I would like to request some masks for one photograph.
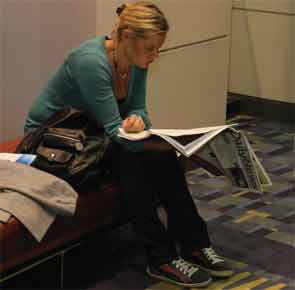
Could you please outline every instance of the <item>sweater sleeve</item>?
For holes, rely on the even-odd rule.
[[[128,150],[137,152],[143,150],[143,141],[131,141],[123,139],[117,136],[118,130],[122,122],[117,102],[113,91],[111,70],[108,64],[100,60],[97,54],[88,54],[79,55],[73,62],[72,65],[73,77],[75,78],[81,92],[82,101],[85,102],[88,109],[98,122],[102,124],[107,135],[114,141],[123,145]]]
[[[128,115],[132,115],[133,114],[141,116],[145,124],[145,128],[148,129],[151,127],[151,122],[148,116],[148,114],[146,108],[146,90],[147,70],[145,69],[141,69],[135,68],[139,72],[136,74],[136,78],[134,81],[136,84],[132,93],[130,105],[128,113]]]

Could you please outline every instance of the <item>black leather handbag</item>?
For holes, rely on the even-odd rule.
[[[75,187],[79,186],[95,176],[98,176],[102,170],[100,163],[109,144],[109,138],[105,135],[102,127],[88,117],[83,111],[70,107],[66,108],[53,114],[48,120],[37,129],[25,136],[17,148],[15,153],[24,153],[35,154],[36,158],[31,165],[32,166],[57,176],[67,181]]]

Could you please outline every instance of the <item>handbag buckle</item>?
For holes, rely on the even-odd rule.
[[[49,157],[48,158],[49,161],[54,161],[55,159],[56,154],[54,153],[50,153]]]

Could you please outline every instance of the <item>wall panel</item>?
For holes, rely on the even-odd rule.
[[[0,54],[3,70],[3,119],[5,138],[12,138],[23,134],[23,126],[26,115],[33,101],[39,93],[41,89],[46,83],[49,77],[63,59],[68,50],[76,46],[87,38],[95,36],[96,18],[96,0],[85,0],[81,1],[73,0],[1,0],[1,5],[4,12],[0,29],[3,29],[2,50],[2,57]]]
[[[221,40],[212,41],[198,45],[194,45],[162,53],[156,63],[151,65],[148,81],[147,100],[149,113],[154,127],[161,128],[189,128],[221,124],[225,123],[225,113],[227,86],[229,37]]]
[[[3,89],[4,99],[4,108],[3,112],[5,137],[9,138],[16,134],[22,133],[22,126],[24,121],[25,115],[33,96],[35,96],[40,88],[40,67],[41,61],[40,38],[41,33],[40,28],[40,1],[27,0],[25,1],[5,1],[3,5],[5,13],[3,21],[5,30],[3,36],[3,41],[4,85]]]
[[[96,0],[96,34],[97,36],[106,35],[110,35],[112,29],[115,24],[116,18],[116,14],[115,12],[117,7],[123,3],[124,3],[124,1],[118,0]],[[132,2],[132,0],[131,1],[128,2]],[[135,0],[133,0],[134,3]]]
[[[180,45],[203,41],[204,41],[227,35],[230,33],[230,25],[231,1],[227,0],[180,0],[154,0],[165,12],[171,25],[171,29],[164,47],[167,48],[174,47]]]
[[[280,101],[290,102],[294,102],[294,94],[291,87],[294,82],[295,77],[294,72],[294,46],[292,50],[294,43],[294,16],[274,13],[263,13],[255,11],[250,11],[234,9],[232,16],[232,23],[230,71],[230,80],[229,89],[231,92]]]
[[[289,13],[294,14],[295,12],[295,4],[294,0],[233,0],[233,8],[238,8],[250,10],[256,10],[272,12],[279,13]]]
[[[2,1],[0,1],[0,141],[1,143],[4,139],[3,127],[4,123],[3,112],[3,108],[4,104],[3,99],[3,84],[4,86],[3,77],[4,68],[3,65],[3,37],[4,25],[3,21],[4,11],[4,6]],[[1,253],[1,246],[0,248],[0,255]]]
[[[291,57],[290,64],[290,69],[289,80],[291,95],[291,100],[294,104],[295,102],[295,62],[295,16],[292,16],[291,25],[291,50],[293,53]],[[295,3],[294,4],[295,6]],[[294,9],[295,11],[295,8]],[[295,113],[294,114],[295,116]]]

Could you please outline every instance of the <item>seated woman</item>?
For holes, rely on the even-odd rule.
[[[155,5],[149,2],[136,2],[123,5],[117,9],[118,19],[110,38],[104,36],[86,41],[77,48],[71,50],[34,103],[28,115],[25,125],[25,134],[35,129],[55,112],[66,106],[71,106],[85,111],[103,125],[106,133],[112,140],[111,147],[112,154],[108,161],[119,174],[119,180],[123,188],[122,199],[135,232],[144,243],[148,258],[147,274],[152,277],[187,287],[199,287],[208,285],[212,280],[211,276],[226,277],[232,275],[233,271],[221,257],[217,255],[211,245],[206,225],[198,213],[187,186],[184,174],[179,165],[175,151],[165,143],[157,144],[148,139],[144,141],[128,141],[117,136],[119,126],[127,132],[139,132],[152,126],[147,113],[145,97],[148,66],[158,57],[159,49],[164,43],[169,26],[163,12]],[[160,221],[156,210],[158,198],[168,213],[168,225],[166,229]],[[175,242],[180,244],[180,252],[176,251]]]

